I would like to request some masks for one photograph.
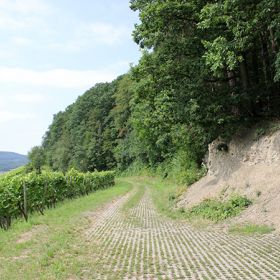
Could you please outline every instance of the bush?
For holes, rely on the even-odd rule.
[[[13,176],[1,176],[0,181],[0,227],[7,230],[10,226],[13,218],[17,218],[22,216],[27,220],[29,213],[36,212],[43,214],[45,209],[48,208],[55,207],[56,203],[68,199],[72,199],[78,196],[86,195],[94,191],[112,186],[114,183],[115,173],[109,171],[105,172],[81,173],[73,169],[65,174],[58,172],[44,172],[38,175],[34,172],[27,174],[21,174]]]
[[[200,167],[196,162],[193,155],[189,151],[181,149],[177,152],[173,158],[162,163],[158,166],[157,170],[157,174],[170,179],[180,184],[185,184],[189,186],[197,181],[206,174],[206,169],[204,166]]]

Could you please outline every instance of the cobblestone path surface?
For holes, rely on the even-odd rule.
[[[87,244],[92,252],[92,267],[86,273],[85,279],[210,279],[238,279],[243,280],[280,279],[280,240],[278,236],[272,234],[256,237],[248,237],[228,235],[221,232],[198,231],[186,223],[172,220],[159,215],[153,204],[147,187],[144,194],[134,207],[124,211],[123,206],[131,197],[130,193],[117,200],[101,211],[92,219],[92,223],[86,233]]]

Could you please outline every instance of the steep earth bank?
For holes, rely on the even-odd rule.
[[[238,217],[233,219],[231,223],[243,223],[266,224],[272,226],[280,233],[280,131],[269,133],[263,136],[258,136],[258,130],[254,129],[235,137],[229,144],[225,144],[219,139],[210,144],[206,162],[208,169],[208,174],[203,178],[191,186],[181,198],[178,206],[188,208],[199,203],[207,198],[218,197],[225,199],[235,193],[245,195],[254,201],[253,205],[246,210]]]

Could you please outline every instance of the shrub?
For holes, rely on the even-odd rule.
[[[188,150],[180,149],[173,158],[166,161],[160,164],[157,169],[157,174],[163,176],[164,178],[167,177],[171,179],[180,184],[185,184],[189,186],[197,181],[206,174],[206,168],[203,166],[199,166],[195,160],[194,157]]]

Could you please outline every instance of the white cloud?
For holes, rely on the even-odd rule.
[[[35,13],[45,13],[50,11],[50,8],[45,1],[41,0],[0,0],[0,10],[4,10],[26,14]]]
[[[62,43],[57,42],[48,44],[47,47],[48,49],[65,53],[66,52],[75,52],[79,51],[84,48],[84,47],[88,45],[86,43],[81,41],[78,39],[74,39],[70,41],[60,42]]]
[[[3,48],[1,49],[0,47],[0,58],[2,61],[6,59],[14,59],[15,55],[13,50],[10,49],[12,48],[6,49],[8,48]]]
[[[22,37],[12,37],[11,39],[12,43],[20,47],[24,47],[32,45],[32,40],[28,38]]]
[[[49,101],[48,95],[39,93],[15,93],[3,90],[3,92],[0,91],[0,110],[5,111],[12,109],[11,110],[16,109],[14,108],[21,109],[26,108],[27,105],[36,105],[36,106],[46,102]]]
[[[48,44],[48,48],[59,51],[78,52],[85,48],[91,48],[95,46],[106,45],[112,46],[113,45],[119,44],[125,41],[131,34],[131,30],[126,26],[115,26],[110,24],[102,23],[91,23],[85,24],[85,23],[80,25],[74,30],[72,38],[68,39],[63,42],[55,42]]]
[[[105,82],[113,80],[117,75],[116,71],[112,70],[80,70],[58,69],[54,69],[46,71],[37,71],[28,69],[20,68],[14,68],[0,67],[0,84],[22,84],[32,86],[40,86],[60,88],[72,88],[83,89],[92,86],[98,82]]]
[[[0,28],[4,30],[12,30],[14,31],[37,27],[42,29],[43,16],[47,15],[51,10],[50,6],[47,5],[45,1],[41,0],[0,0]]]
[[[121,42],[123,38],[125,38],[130,35],[130,29],[124,26],[117,26],[105,23],[91,23],[89,24],[85,24],[80,27],[78,31],[79,34],[86,40],[88,40],[97,43],[103,43],[111,45],[117,43]]]
[[[4,30],[21,30],[27,28],[28,28],[34,25],[34,19],[32,18],[20,17],[16,17],[11,15],[7,13],[3,13],[0,9],[0,28]]]
[[[12,97],[13,101],[14,102],[26,104],[39,104],[45,102],[47,98],[46,99],[46,95],[41,94],[37,93],[39,94],[32,93],[34,94],[16,94]]]
[[[36,118],[34,114],[26,113],[21,113],[6,111],[0,111],[0,123],[6,123],[11,121],[24,120]]]

